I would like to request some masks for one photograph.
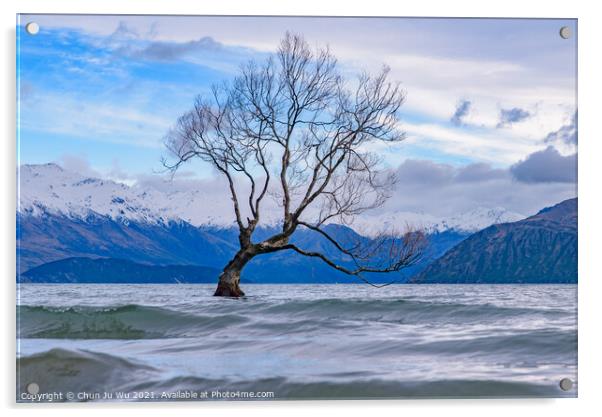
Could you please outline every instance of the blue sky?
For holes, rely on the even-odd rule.
[[[17,29],[18,49],[20,163],[81,160],[92,171],[125,179],[148,174],[161,169],[162,137],[179,116],[191,106],[196,95],[205,93],[211,84],[232,78],[240,64],[252,59],[262,60],[274,51],[285,30],[302,33],[312,45],[329,45],[346,75],[352,76],[360,71],[376,71],[384,64],[390,65],[392,78],[401,82],[408,96],[402,111],[402,127],[409,137],[402,145],[376,149],[393,169],[412,159],[459,168],[482,163],[490,169],[524,173],[511,167],[529,162],[532,155],[554,158],[549,165],[538,160],[537,170],[567,165],[564,158],[576,158],[576,142],[562,133],[573,129],[576,111],[576,35],[565,41],[558,34],[560,26],[568,26],[576,34],[575,20],[339,18],[297,18],[21,15]],[[33,20],[42,28],[36,36],[27,35],[23,26]],[[574,192],[574,181],[561,181],[544,173],[529,178],[554,178],[544,184],[565,183]],[[190,167],[198,177],[213,175],[207,167]],[[567,191],[549,196],[549,200],[571,194]]]

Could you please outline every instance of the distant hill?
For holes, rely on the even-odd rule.
[[[213,283],[217,281],[220,270],[208,267],[185,265],[178,265],[160,266],[141,264],[122,259],[73,257],[58,261],[48,263],[25,272],[20,277],[20,282],[37,283],[128,283],[132,284],[163,283]]]
[[[444,255],[432,263],[410,281],[414,283],[577,283],[577,198],[564,201],[552,207],[543,209],[537,214],[520,221],[494,225],[474,234],[452,248]]]
[[[236,251],[236,235],[231,231],[206,227],[196,227],[184,222],[171,221],[166,223],[129,221],[91,213],[84,218],[69,216],[58,213],[44,213],[40,215],[29,215],[17,213],[17,273],[22,273],[34,267],[50,262],[72,257],[109,258],[127,259],[138,263],[165,265],[204,265],[218,268],[223,266]]]
[[[103,216],[93,215],[83,219],[47,213],[41,216],[17,216],[17,244],[18,264],[17,273],[24,277],[39,276],[40,271],[50,271],[57,276],[73,276],[73,259],[125,259],[137,264],[162,266],[173,265],[193,265],[207,267],[220,271],[236,251],[237,235],[236,230],[207,226],[195,227],[185,222],[161,224],[142,223],[131,221],[126,223]],[[243,278],[259,283],[355,283],[360,281],[331,268],[318,259],[308,258],[290,251],[255,257],[243,271]],[[368,278],[375,282],[405,281],[424,268],[448,249],[468,236],[468,234],[450,231],[428,235],[429,243],[421,262],[396,274],[374,274]],[[321,251],[339,263],[351,266],[349,260],[324,238],[308,230],[300,229],[293,235],[293,242],[308,250]],[[328,225],[327,230],[345,244],[368,238],[362,237],[346,226]],[[257,240],[275,231],[267,228],[257,230]],[[93,282],[109,282],[112,278],[105,274],[98,274]]]

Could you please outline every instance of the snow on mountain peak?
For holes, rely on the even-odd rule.
[[[373,236],[384,230],[391,230],[402,231],[406,226],[429,233],[441,232],[452,230],[463,233],[472,233],[483,229],[491,225],[516,221],[524,219],[526,216],[518,213],[512,212],[500,207],[492,208],[479,207],[456,216],[445,218],[439,218],[428,214],[422,213],[399,211],[376,215],[367,215],[359,217],[355,220],[352,226],[358,232],[367,236]]]
[[[18,171],[19,183],[19,194],[17,211],[22,214],[33,215],[42,215],[47,212],[75,218],[85,219],[91,215],[107,216],[115,220],[154,223],[166,223],[170,221],[185,221],[195,226],[208,225],[219,227],[229,227],[234,225],[230,199],[216,198],[210,191],[194,189],[190,190],[174,189],[168,192],[149,187],[144,188],[139,185],[128,185],[111,180],[91,177],[67,170],[53,163],[38,165],[22,165]],[[478,207],[468,212],[445,219],[422,213],[398,211],[375,215],[367,214],[357,217],[350,226],[360,234],[373,235],[385,230],[402,232],[406,225],[429,232],[441,232],[447,230],[454,230],[462,232],[474,232],[493,224],[516,221],[526,217],[499,207],[493,208]],[[262,224],[278,224],[280,211],[276,212],[266,211],[263,215]]]
[[[493,224],[513,222],[523,219],[527,217],[518,213],[512,212],[500,207],[490,208],[478,207],[465,213],[445,219],[434,225],[435,230],[440,231],[451,229],[466,232],[474,232],[485,228]]]
[[[79,217],[84,218],[92,214],[98,214],[116,219],[120,218],[141,221],[155,221],[161,217],[151,210],[145,202],[136,192],[126,185],[112,181],[88,177],[66,170],[55,164],[46,164],[42,165],[22,165],[18,173],[19,179],[19,189],[18,212],[37,215],[47,212],[58,213],[71,217]]]

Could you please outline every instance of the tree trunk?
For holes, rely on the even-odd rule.
[[[244,292],[240,289],[239,285],[241,272],[244,267],[255,255],[247,251],[241,250],[235,256],[226,266],[220,275],[217,288],[213,296],[239,297],[244,296]]]

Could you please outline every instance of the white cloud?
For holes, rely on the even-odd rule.
[[[414,145],[476,160],[508,165],[543,147],[541,141],[549,132],[560,129],[576,111],[574,73],[562,74],[553,66],[546,65],[552,55],[542,57],[537,42],[525,44],[525,48],[532,48],[533,54],[492,52],[504,47],[502,41],[486,39],[458,34],[456,30],[441,30],[439,22],[415,19],[381,20],[242,17],[221,18],[184,16],[36,16],[42,27],[72,27],[94,35],[110,37],[120,29],[124,38],[157,42],[194,42],[208,35],[226,46],[252,48],[259,51],[273,51],[285,30],[302,32],[312,45],[322,46],[328,43],[348,74],[363,70],[377,71],[385,63],[391,67],[391,77],[402,82],[408,94],[402,111],[405,115],[403,128],[410,134],[408,142]],[[67,101],[65,114],[69,119],[53,124],[57,111],[51,103],[46,109],[50,115],[46,128],[65,132],[89,126],[108,136],[122,128],[121,137],[132,137],[135,144],[160,146],[160,141],[149,141],[148,136],[164,132],[174,119],[146,113],[131,102],[128,108],[107,106],[97,108],[100,117],[78,123],[76,107],[80,104]],[[532,115],[526,120],[497,130],[501,108],[523,108]],[[471,111],[462,121],[470,127],[462,130],[446,126],[459,99],[471,100]],[[206,56],[186,58],[200,65],[209,65]],[[212,68],[228,70],[228,66],[213,62]],[[370,30],[357,30],[361,25],[370,25]],[[571,149],[561,149],[562,153],[570,153]],[[144,126],[144,133],[139,132],[139,126]],[[419,123],[415,119],[428,119]]]
[[[540,148],[538,141],[515,137],[504,132],[499,132],[482,129],[478,131],[468,131],[464,129],[433,124],[416,124],[404,123],[403,128],[407,133],[410,143],[449,154],[471,159],[477,161],[484,161],[499,165],[507,165]]]
[[[455,166],[422,160],[407,160],[398,167],[398,185],[391,198],[382,209],[374,213],[409,212],[425,213],[435,217],[447,217],[470,211],[476,207],[484,207],[489,208],[502,207],[508,210],[526,215],[532,215],[541,209],[577,195],[576,183],[572,182],[555,181],[543,182],[529,182],[517,181],[508,169],[496,169],[490,165],[474,164]]]
[[[151,148],[163,148],[162,138],[175,119],[147,112],[131,104],[105,102],[90,98],[82,98],[69,94],[62,94],[38,91],[34,100],[22,103],[21,110],[20,128],[30,131],[70,135],[83,138],[89,137],[115,143],[122,143]]]

